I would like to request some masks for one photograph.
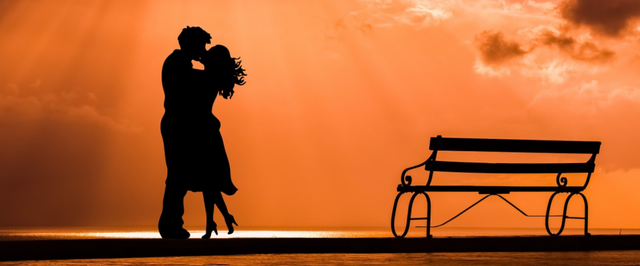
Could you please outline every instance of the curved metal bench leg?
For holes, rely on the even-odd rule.
[[[409,228],[409,221],[411,220],[415,220],[422,219],[427,220],[426,229],[426,235],[427,239],[432,237],[430,233],[431,215],[431,203],[430,198],[427,193],[423,192],[417,192],[412,195],[412,196],[409,203],[409,208],[407,218],[407,228]],[[423,218],[412,218],[411,216],[413,204],[415,199],[419,194],[420,194],[424,195],[426,200],[427,206],[427,216]]]
[[[394,204],[392,216],[391,221],[391,227],[393,235],[397,238],[401,238],[405,237],[409,230],[411,221],[413,218],[411,217],[413,205],[415,199],[419,194],[423,194],[427,202],[427,218],[426,216],[427,224],[427,237],[431,239],[430,230],[431,203],[430,198],[426,193],[422,192],[417,192],[412,195],[409,203],[407,215],[406,224],[403,233],[400,235],[398,235],[395,229],[395,218],[397,210],[397,205],[400,198],[405,192],[400,192],[396,197]]]
[[[588,232],[588,203],[586,197],[581,192],[575,193],[570,194],[565,201],[562,217],[561,225],[559,231],[555,234],[551,233],[548,222],[549,218],[549,214],[552,202],[554,198],[559,192],[555,192],[550,198],[547,210],[545,217],[545,223],[546,229],[549,234],[553,236],[557,236],[561,234],[564,229],[566,222],[566,218],[579,219],[584,219],[584,232],[586,236],[590,235]],[[584,217],[571,217],[567,216],[568,205],[571,199],[575,195],[580,195],[583,200],[584,204]]]
[[[585,195],[584,195],[580,192],[576,193],[576,194],[581,196],[583,200],[584,204],[584,232],[585,236],[589,236],[590,234],[588,231],[588,203]]]
[[[426,237],[428,238],[432,238],[432,235],[430,234],[431,222],[431,202],[430,198],[427,193],[423,192],[420,192],[421,195],[422,193],[425,197],[427,205],[427,206],[426,214],[427,212],[426,221],[427,219],[426,227]]]
[[[399,237],[395,229],[395,218],[397,209],[397,205],[400,198],[404,193],[405,192],[399,192],[395,199],[392,213],[391,222],[391,228],[393,235],[397,238],[402,238],[407,234],[409,226],[409,220],[407,220],[407,225],[402,235],[400,236]]]
[[[545,219],[545,228],[548,234],[552,236],[558,236],[563,231],[565,223],[565,215],[563,215],[563,217],[560,229],[559,229],[558,233],[552,233],[549,226],[549,215],[553,200],[557,194],[561,193],[559,192],[554,192],[551,196],[549,200],[548,205],[546,212]],[[564,212],[566,213],[566,203],[568,202],[568,198],[565,204],[565,208]]]
[[[413,220],[412,217],[411,217],[413,204],[415,199],[421,192],[416,192],[418,193],[414,193],[411,197],[408,208],[407,219],[405,231],[403,235],[402,236],[404,237],[408,231],[410,227],[410,221]]]

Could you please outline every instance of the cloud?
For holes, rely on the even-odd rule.
[[[631,148],[640,146],[640,140],[637,136],[637,121],[636,117],[640,116],[640,88],[633,86],[623,86],[607,85],[596,80],[582,82],[562,88],[550,88],[539,91],[534,97],[528,107],[529,113],[539,121],[545,121],[545,125],[540,125],[539,128],[547,128],[559,131],[571,128],[583,138],[587,136],[603,142],[600,164],[608,170],[628,170],[636,168],[640,161],[640,156],[636,155],[636,150]]]
[[[560,58],[553,60],[543,62],[539,62],[534,55],[525,55],[522,60],[515,62],[511,62],[500,65],[495,65],[487,64],[478,58],[474,65],[474,71],[479,74],[492,77],[499,77],[516,73],[526,77],[534,79],[544,84],[559,84],[564,83],[574,77],[582,75],[586,73],[594,73],[593,67]]]
[[[599,65],[611,62],[615,59],[616,53],[610,49],[600,47],[587,35],[576,37],[571,36],[566,33],[549,26],[539,26],[518,31],[518,41],[505,38],[503,32],[493,31],[485,31],[475,36],[475,44],[480,56],[474,66],[475,72],[487,76],[503,76],[509,74],[514,70],[524,76],[537,78],[544,83],[562,83],[574,76],[599,70]]]
[[[124,133],[131,137],[142,129],[133,123],[107,115],[106,110],[99,108],[99,97],[90,91],[70,86],[66,89],[55,88],[37,80],[20,85],[10,84],[0,87],[0,146],[2,150],[0,154],[0,207],[3,211],[3,216],[0,220],[0,225],[30,224],[69,225],[80,224],[89,217],[96,193],[105,179],[104,172],[106,154],[114,136]]]
[[[601,48],[591,41],[579,41],[574,38],[563,33],[556,32],[549,30],[545,30],[540,33],[536,40],[541,45],[554,46],[565,52],[566,54],[570,55],[573,59],[583,61],[604,63],[613,60],[615,54],[612,50],[605,48]]]
[[[534,26],[517,30],[517,35],[504,34],[499,30],[486,30],[476,35],[475,42],[479,59],[474,66],[475,72],[486,76],[501,76],[513,73],[519,73],[529,77],[534,77],[545,83],[564,83],[572,77],[587,73],[595,73],[602,70],[604,65],[609,66],[619,57],[624,57],[625,42],[634,41],[629,39],[613,42],[604,37],[623,37],[631,31],[637,31],[635,23],[640,17],[640,1],[632,0],[613,0],[609,1],[591,0],[564,0],[556,5],[548,2],[542,3],[530,1],[519,4],[504,4],[508,14],[530,13],[542,19],[533,19]],[[581,27],[589,30],[580,30]]]
[[[95,93],[74,89],[55,91],[48,91],[41,88],[41,81],[37,78],[31,86],[21,87],[15,84],[7,84],[4,89],[0,88],[0,125],[19,122],[23,124],[34,123],[70,123],[77,124],[94,125],[106,130],[123,131],[133,132],[142,130],[140,127],[126,120],[113,118],[101,112],[97,106],[97,99]]]
[[[585,26],[599,34],[611,37],[620,37],[628,30],[632,22],[640,17],[640,1],[634,0],[567,0],[559,5],[559,9],[561,16],[574,26]]]
[[[528,52],[521,48],[520,44],[514,41],[506,40],[502,32],[488,31],[484,31],[475,37],[475,42],[479,51],[482,61],[488,64],[499,64],[515,58],[520,58]]]
[[[529,0],[529,1],[526,2],[526,6],[527,6],[534,10],[538,10],[540,12],[546,13],[550,12],[554,10],[556,6],[553,3],[549,2],[538,2]]]
[[[587,115],[596,115],[608,113],[611,108],[619,111],[625,109],[619,107],[634,107],[629,109],[640,111],[640,89],[633,87],[624,87],[608,88],[595,79],[590,81],[583,81],[576,85],[562,89],[549,89],[538,92],[532,101],[532,105],[541,105],[542,102],[548,103],[553,102],[553,106],[565,106],[565,109],[574,110],[569,113],[579,113]]]
[[[540,79],[542,83],[557,83],[555,84],[563,83],[571,77],[576,75],[578,71],[576,70],[574,66],[569,63],[558,60],[554,60],[544,64],[537,64],[532,61],[528,62],[527,67],[522,69],[521,72],[523,75]]]
[[[360,18],[372,25],[377,26],[391,26],[397,24],[401,24],[422,27],[438,24],[453,17],[452,8],[459,4],[459,1],[449,0],[440,1],[428,0],[375,0],[371,0],[365,9],[352,13],[353,16]]]
[[[482,60],[479,59],[475,61],[474,66],[474,71],[482,75],[493,77],[497,77],[507,75],[511,73],[510,69],[507,67],[498,67],[490,65],[485,64]]]
[[[501,31],[484,31],[475,37],[476,46],[480,53],[480,57],[485,64],[499,64],[511,60],[521,58],[525,55],[541,47],[553,47],[557,48],[565,54],[576,60],[595,63],[605,63],[614,59],[615,54],[612,50],[605,48],[601,48],[592,41],[585,37],[581,40],[575,38],[557,30],[551,27],[540,26],[535,28],[522,30],[518,33],[527,36],[526,40],[519,42],[512,40],[507,40]],[[528,47],[527,49],[522,47]]]

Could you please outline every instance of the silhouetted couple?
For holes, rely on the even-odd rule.
[[[214,206],[218,207],[223,216],[230,234],[234,232],[233,224],[237,226],[235,219],[228,211],[221,193],[232,195],[236,193],[237,189],[231,180],[229,163],[220,131],[220,122],[212,113],[212,106],[218,94],[226,99],[232,97],[235,85],[244,85],[244,71],[240,64],[239,58],[232,58],[227,48],[221,45],[217,45],[206,51],[206,45],[210,43],[211,35],[199,27],[186,27],[177,38],[181,49],[175,51],[166,58],[162,71],[162,83],[165,95],[165,113],[161,122],[161,131],[163,139],[167,169],[167,175],[162,212],[158,226],[161,238],[180,239],[190,238],[189,232],[183,228],[184,198],[187,191],[202,192],[206,211],[206,233],[202,238],[210,238],[212,232],[217,233],[216,224],[213,219]],[[198,60],[205,66],[204,70],[193,69],[192,60]]]

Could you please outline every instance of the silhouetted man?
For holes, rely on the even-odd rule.
[[[193,151],[189,141],[191,133],[193,108],[193,93],[203,81],[205,75],[201,70],[193,69],[192,60],[198,60],[206,51],[206,45],[210,43],[211,36],[205,31],[199,27],[188,27],[183,29],[178,38],[180,49],[176,50],[166,58],[162,70],[162,83],[165,96],[164,106],[165,112],[161,124],[161,130],[165,152],[165,156],[167,167],[167,175],[165,191],[163,201],[163,209],[158,225],[159,232],[162,238],[179,239],[189,238],[189,232],[183,228],[184,198],[187,192],[185,184],[189,178],[198,174],[193,172],[193,162],[190,155]]]

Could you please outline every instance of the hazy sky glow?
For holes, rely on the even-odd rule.
[[[632,0],[501,1],[497,0],[313,1],[6,1],[0,2],[0,165],[0,226],[86,225],[91,226],[154,226],[159,216],[166,169],[159,125],[164,110],[160,73],[163,60],[178,46],[176,37],[184,26],[200,26],[213,35],[212,43],[226,44],[233,56],[241,56],[248,74],[246,86],[237,88],[233,100],[218,99],[213,111],[220,120],[234,180],[240,191],[226,201],[241,226],[289,227],[306,226],[388,226],[395,191],[402,169],[421,162],[428,156],[429,136],[580,140],[595,140],[603,142],[592,181],[587,189],[592,227],[640,228],[640,137],[640,22],[640,2]],[[506,205],[492,199],[450,226],[510,226],[543,228],[543,219],[524,219]],[[435,222],[442,221],[474,201],[479,195],[458,193],[433,196]],[[202,227],[205,221],[201,193],[187,195],[186,227]],[[532,213],[543,213],[549,194],[511,194],[511,199]],[[497,176],[480,180],[466,175],[450,182],[555,183],[554,179]]]

